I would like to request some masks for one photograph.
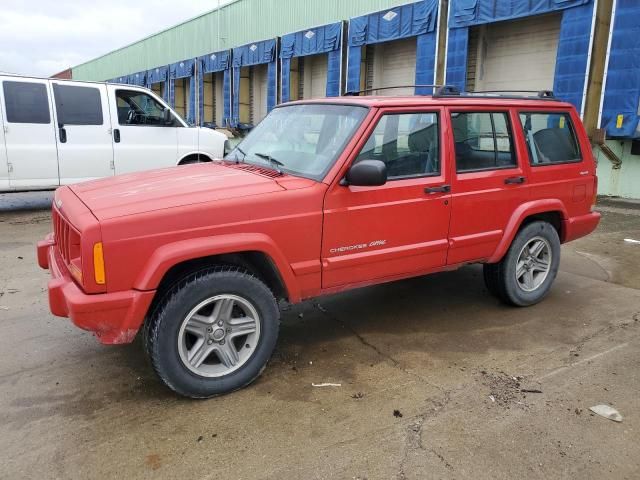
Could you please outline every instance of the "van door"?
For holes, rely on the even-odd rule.
[[[13,189],[54,187],[59,185],[58,164],[54,121],[51,112],[51,99],[48,81],[16,77],[11,79],[4,77],[0,91],[4,124],[4,133],[9,174],[9,186]]]
[[[114,156],[115,173],[119,174],[155,168],[173,166],[177,164],[178,144],[177,129],[185,126],[172,114],[169,122],[165,123],[164,116],[165,105],[158,98],[140,90],[132,89],[116,85],[108,85],[110,110],[113,126]]]
[[[84,85],[62,82],[52,82],[57,130],[60,183],[62,185],[113,175],[113,150],[110,119],[107,97],[106,85]]]
[[[7,161],[5,141],[5,133],[4,135],[5,125],[3,119],[2,109],[0,109],[0,191],[9,189],[8,163]]]

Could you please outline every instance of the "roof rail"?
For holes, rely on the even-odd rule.
[[[553,90],[488,90],[469,92],[461,92],[456,86],[450,85],[426,84],[422,85],[408,85],[381,87],[362,90],[345,94],[345,96],[357,96],[374,92],[404,88],[432,88],[434,93],[425,95],[431,95],[435,98],[440,97],[463,97],[485,98],[508,99],[531,99],[556,100]],[[516,95],[518,94],[533,94],[531,95]]]
[[[367,94],[373,92],[396,89],[405,88],[430,88],[434,89],[433,96],[454,95],[456,91],[459,96],[460,93],[456,86],[448,85],[425,84],[421,84],[417,85],[407,85],[383,87],[374,88],[362,90],[359,91],[346,93],[345,96],[358,96],[361,94]]]
[[[440,96],[461,96],[481,98],[514,99],[533,99],[556,100],[556,98],[553,91],[549,90],[484,90],[481,91],[449,93],[449,92]],[[520,93],[524,94],[528,93],[534,95],[516,95]]]

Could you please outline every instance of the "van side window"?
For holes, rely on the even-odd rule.
[[[59,84],[54,84],[53,87],[58,123],[64,125],[103,125],[103,115],[100,89],[92,87],[75,86]]]
[[[164,117],[164,113],[165,107],[149,95],[139,91],[117,90],[116,95],[118,118],[119,125],[144,126],[176,127],[181,126],[171,114],[171,121],[165,124]]]
[[[501,112],[453,112],[451,116],[455,144],[456,168],[458,173],[486,170],[490,170],[515,167],[517,163],[507,113]]]
[[[393,114],[383,115],[360,153],[355,161],[368,160],[382,160],[386,165],[389,180],[420,176],[437,175],[440,171],[439,140],[438,114],[433,112]]]
[[[13,123],[50,124],[50,114],[47,90],[45,84],[39,83],[8,81],[3,81],[3,88],[6,112],[6,122]]]
[[[532,166],[577,162],[581,161],[581,156],[572,122],[569,113],[541,112],[520,112],[519,116],[528,148],[530,162]]]

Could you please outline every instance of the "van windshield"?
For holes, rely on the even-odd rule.
[[[329,104],[299,104],[275,108],[261,123],[256,126],[242,142],[224,158],[228,160],[239,161],[275,169],[295,175],[320,181],[333,164],[368,112],[367,107]]]

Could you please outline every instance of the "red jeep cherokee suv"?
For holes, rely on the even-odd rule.
[[[52,208],[54,232],[38,245],[38,263],[53,274],[48,286],[52,314],[70,318],[80,328],[94,332],[103,344],[130,343],[141,328],[150,362],[164,383],[179,394],[201,399],[249,385],[263,370],[276,344],[279,325],[278,299],[294,302],[357,287],[446,270],[472,263],[484,263],[484,280],[490,292],[515,307],[532,305],[548,294],[558,270],[561,244],[592,232],[600,220],[593,210],[597,182],[590,144],[574,107],[551,98],[482,97],[441,92],[430,96],[396,97],[348,97],[289,103],[276,108],[222,161],[132,174],[58,188]]]

